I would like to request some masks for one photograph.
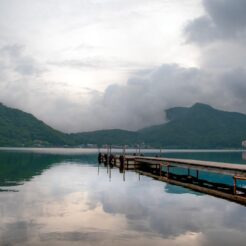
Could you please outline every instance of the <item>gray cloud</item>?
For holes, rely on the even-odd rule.
[[[185,34],[189,41],[208,45],[199,47],[201,52],[200,68],[185,68],[181,66],[172,64],[164,64],[158,67],[154,67],[153,61],[149,66],[144,55],[141,59],[133,60],[115,53],[111,53],[106,56],[97,52],[99,46],[102,50],[104,45],[98,46],[88,40],[78,40],[61,49],[65,49],[64,54],[44,56],[42,60],[53,60],[42,65],[37,58],[41,58],[32,55],[32,47],[17,44],[7,45],[2,36],[0,42],[1,46],[0,51],[0,101],[10,106],[19,108],[32,114],[54,127],[67,132],[74,132],[101,129],[120,128],[133,130],[155,124],[159,124],[166,121],[163,110],[175,106],[189,106],[197,102],[207,103],[222,109],[246,113],[245,105],[246,83],[245,32],[246,23],[245,10],[245,1],[241,0],[229,1],[224,0],[218,1],[204,0],[203,4],[206,14],[190,22],[185,29]],[[26,0],[28,10],[25,17],[16,7],[17,1],[4,2],[0,13],[4,12],[0,18],[5,18],[6,22],[1,22],[0,27],[5,36],[9,33],[5,31],[7,19],[12,25],[14,32],[18,26],[13,23],[13,16],[18,15],[21,24],[28,22],[28,29],[36,33],[42,28],[53,22],[56,30],[71,29],[72,25],[80,27],[82,24],[97,23],[97,15],[92,14],[93,6],[92,2],[78,1],[72,6],[64,1],[60,6],[57,0],[52,1],[51,5],[33,3],[29,0]],[[112,21],[115,17],[119,21],[117,9],[119,9],[118,3],[122,4],[123,17],[128,16],[130,8],[133,17],[136,10],[143,14],[149,11],[148,5],[153,11],[165,2],[158,0],[152,5],[153,1],[145,0],[143,4],[138,1],[114,1],[110,0],[105,2],[107,6],[96,1],[96,11],[104,17],[110,12]],[[87,82],[87,72],[94,73],[92,77],[101,77],[97,70],[117,71],[121,74],[115,84],[111,84],[102,92],[87,88],[91,86]],[[64,14],[67,20],[72,16],[81,16],[80,10],[86,4],[91,14],[84,18],[73,19],[69,24],[60,25]],[[65,76],[57,76],[63,70],[68,71],[72,68],[77,70],[71,72],[71,80],[73,80],[73,72],[78,72],[75,83]],[[40,7],[46,18],[39,13],[33,24],[31,20]],[[58,4],[59,8],[53,16],[47,9],[55,9]],[[122,75],[130,74],[124,84]],[[51,22],[44,20],[55,17],[57,21]],[[98,78],[103,84],[108,78]],[[52,71],[46,76],[47,67]],[[117,30],[118,22],[114,22]],[[29,35],[24,32],[23,36]],[[44,32],[46,38],[48,33]],[[86,76],[82,77],[84,71]],[[78,50],[82,51],[79,55]]]
[[[9,45],[3,46],[0,50],[0,56],[1,54],[0,62],[0,66],[6,69],[12,70],[12,72],[15,72],[23,76],[38,76],[44,72],[46,70],[36,61],[30,56],[25,54],[25,47],[21,45],[15,44],[11,45]]]
[[[86,109],[82,114],[81,129],[88,129],[86,130],[109,128],[120,128],[134,130],[154,124],[165,122],[165,115],[163,110],[170,107],[183,105],[189,106],[197,102],[203,102],[225,110],[234,110],[246,113],[245,106],[246,100],[244,96],[246,92],[245,84],[246,78],[246,72],[242,69],[220,74],[216,73],[207,73],[202,70],[192,68],[188,69],[175,65],[166,65],[168,64],[144,73],[137,73],[129,79],[126,85],[110,85],[103,94],[99,93],[93,94],[90,103]]]
[[[237,41],[233,41],[231,42],[224,42],[214,43],[207,46],[202,49],[201,54],[200,64],[202,68],[203,69],[208,70],[219,71],[223,71],[227,73],[228,71],[237,70],[242,68],[246,69],[246,46],[241,43],[235,42]]]
[[[146,65],[140,63],[127,61],[122,61],[122,60],[115,57],[109,57],[105,58],[101,57],[83,57],[85,58],[68,60],[59,61],[55,61],[49,62],[50,65],[54,65],[60,67],[68,67],[81,70],[84,69],[107,69],[114,70],[112,69],[125,70],[137,70],[146,66],[148,65],[144,64]]]
[[[245,16],[246,8],[246,2],[243,0],[222,0],[218,1],[210,0],[203,0],[203,5],[206,12],[206,15],[205,15],[193,20],[186,26],[185,31],[188,41],[194,42],[200,44],[211,42],[217,40],[223,40],[225,39],[232,40],[236,38],[240,40],[245,40],[246,36],[246,14]]]
[[[222,109],[234,111],[238,111],[246,113],[245,105],[246,101],[245,95],[246,91],[245,83],[246,79],[246,70],[242,69],[235,70],[225,73],[207,73],[200,69],[188,68],[184,68],[177,65],[171,65],[165,64],[156,69],[140,71],[131,76],[125,85],[111,84],[103,93],[91,90],[86,92],[89,99],[88,103],[83,103],[84,98],[84,94],[78,92],[78,100],[73,99],[74,94],[70,94],[66,87],[62,90],[60,84],[53,84],[49,83],[44,81],[40,81],[34,84],[30,80],[20,81],[13,81],[2,86],[0,94],[2,101],[9,105],[20,108],[33,114],[52,126],[66,132],[71,132],[86,131],[98,129],[107,129],[118,128],[134,130],[151,125],[166,122],[164,109],[180,105],[189,106],[197,102],[203,102]]]

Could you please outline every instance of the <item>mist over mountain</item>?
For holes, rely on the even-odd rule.
[[[65,146],[69,147],[93,145],[102,146],[107,144],[116,145],[127,145],[130,147],[135,147],[139,145],[147,147],[178,148],[240,148],[242,141],[246,139],[246,115],[241,113],[221,111],[203,103],[197,103],[190,107],[176,107],[165,110],[168,121],[167,123],[152,126],[135,131],[128,131],[119,129],[103,130],[70,134],[65,134],[50,127],[30,114],[17,109],[13,109],[0,104],[0,146],[35,146],[39,147],[44,146],[48,147],[57,146]]]

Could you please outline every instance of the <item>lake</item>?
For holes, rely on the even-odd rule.
[[[0,245],[116,245],[204,245],[245,245],[246,239],[246,207],[238,204],[183,188],[154,180],[148,177],[140,176],[136,173],[129,171],[124,178],[117,168],[113,168],[110,177],[106,167],[97,165],[97,150],[87,149],[14,149],[0,148]],[[170,157],[206,160],[246,164],[246,156],[244,151],[170,151],[166,150],[161,156]],[[227,182],[233,182],[227,177],[220,177],[204,173],[210,179],[223,179]],[[144,155],[155,155],[154,151],[152,150]]]

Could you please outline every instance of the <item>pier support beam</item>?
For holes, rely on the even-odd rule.
[[[167,178],[169,178],[169,163],[167,166]]]

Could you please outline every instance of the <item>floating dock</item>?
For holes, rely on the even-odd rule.
[[[127,155],[124,158],[122,164],[122,156],[116,156],[114,158],[113,166],[119,167],[124,172],[127,170],[133,170],[137,172],[141,175],[149,176],[149,177],[172,184],[181,186],[200,192],[215,196],[246,205],[246,186],[238,186],[237,180],[246,181],[246,165],[227,163],[203,161],[199,160],[177,159],[170,158],[150,157]],[[201,179],[199,175],[201,172],[214,173],[222,175],[229,175],[232,179],[231,184],[227,184]],[[178,174],[175,172],[175,168],[180,168],[187,170],[186,174]]]

